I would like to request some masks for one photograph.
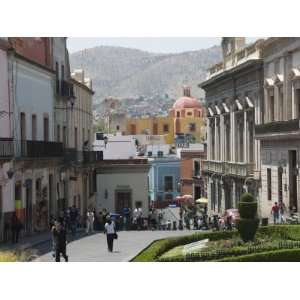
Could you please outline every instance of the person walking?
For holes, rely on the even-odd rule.
[[[10,228],[11,228],[12,238],[12,243],[18,243],[19,239],[19,234],[22,228],[22,224],[18,217],[17,216],[15,212],[12,214]]]
[[[78,211],[75,205],[73,205],[70,209],[70,226],[71,232],[73,237],[75,237],[77,228],[78,216]]]
[[[285,219],[284,214],[285,214],[287,210],[285,205],[283,201],[281,199],[279,202],[279,221],[281,224],[285,223]]]
[[[274,224],[278,224],[279,220],[279,207],[277,202],[275,202],[271,210],[271,215],[273,215],[273,220]]]
[[[109,216],[108,218],[107,216],[107,223],[106,221],[104,228],[105,226],[104,233],[106,234],[107,238],[108,251],[111,252],[113,252],[113,243],[114,239],[118,239],[117,238],[116,228],[114,223]]]
[[[52,230],[53,239],[54,243],[55,251],[55,260],[56,262],[60,262],[60,256],[62,253],[62,255],[67,263],[68,261],[68,257],[66,253],[66,245],[67,243],[66,230],[62,225],[62,224],[56,221],[55,220],[55,224]]]
[[[88,210],[87,214],[86,227],[86,234],[93,233],[94,231],[94,226],[95,216],[93,211],[89,210]]]

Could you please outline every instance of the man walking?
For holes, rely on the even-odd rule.
[[[108,251],[111,252],[113,252],[113,242],[117,237],[116,228],[114,223],[108,215],[107,220],[107,221],[105,225],[104,233],[106,234],[107,238]]]
[[[86,234],[93,233],[94,231],[94,221],[95,219],[94,212],[90,210],[89,209],[87,213],[86,230]]]
[[[55,220],[55,225],[52,230],[53,239],[55,248],[55,260],[56,262],[60,262],[60,255],[61,253],[65,260],[67,263],[68,261],[68,257],[66,253],[66,245],[67,241],[66,236],[66,231],[62,224],[56,221]]]
[[[279,220],[279,207],[277,203],[278,202],[275,202],[271,210],[271,215],[273,215],[273,220],[274,224],[278,224]]]

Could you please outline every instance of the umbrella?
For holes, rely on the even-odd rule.
[[[195,201],[195,202],[201,204],[207,204],[208,203],[208,199],[206,198],[200,198]]]

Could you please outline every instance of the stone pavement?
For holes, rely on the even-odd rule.
[[[174,236],[192,234],[197,231],[185,231],[124,231],[118,232],[118,240],[115,240],[114,245],[114,253],[107,252],[106,236],[102,233],[93,234],[74,241],[67,245],[67,252],[70,262],[124,262],[128,261],[138,254],[142,250],[148,246],[153,240]],[[43,262],[49,262],[54,260],[50,252],[49,252],[39,257],[34,261]]]

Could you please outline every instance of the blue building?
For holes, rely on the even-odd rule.
[[[180,179],[180,159],[176,157],[167,157],[165,158],[159,158],[149,159],[150,169],[148,174],[149,194],[149,198],[150,202],[155,201],[172,201],[176,199],[176,196],[180,195],[179,187]]]

